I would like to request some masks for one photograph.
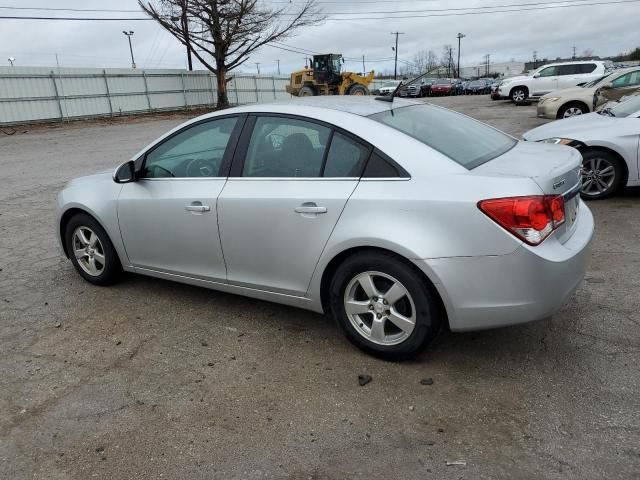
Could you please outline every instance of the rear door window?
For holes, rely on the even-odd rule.
[[[569,75],[574,75],[579,74],[581,73],[580,69],[580,65],[574,64],[568,64],[564,65],[560,65],[558,68],[558,75],[562,76]]]
[[[592,63],[587,63],[589,64],[581,64],[579,65],[580,71],[580,73],[585,74],[591,73],[595,71],[597,67],[597,65]]]

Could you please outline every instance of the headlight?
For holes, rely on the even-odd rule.
[[[578,145],[580,142],[577,141],[572,139],[564,138],[550,138],[546,139],[540,140],[538,142],[542,143],[546,143],[550,144],[574,146]]]
[[[557,101],[561,99],[561,97],[550,97],[548,98],[547,99],[547,100],[553,102]]]

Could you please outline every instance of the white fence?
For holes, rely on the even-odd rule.
[[[12,125],[24,123],[61,121],[74,119],[121,115],[214,106],[217,98],[215,77],[207,71],[161,70],[49,68],[31,67],[0,67],[0,125]],[[291,96],[284,91],[290,77],[234,75],[228,86],[228,94],[231,104],[242,104],[283,100]]]

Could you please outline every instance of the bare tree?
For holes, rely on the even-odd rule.
[[[293,8],[288,5],[272,9],[259,0],[137,0],[144,12],[156,21],[191,51],[200,62],[216,76],[217,84],[218,107],[223,108],[228,106],[227,83],[233,78],[228,76],[230,72],[249,60],[251,53],[269,43],[289,37],[299,28],[320,23],[324,20],[314,0],[308,0],[297,8]]]
[[[416,73],[421,74],[432,71],[438,67],[438,62],[436,54],[431,50],[421,50],[415,54],[413,59],[413,63],[416,69]]]

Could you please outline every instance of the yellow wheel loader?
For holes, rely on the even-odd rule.
[[[373,81],[374,71],[369,72],[366,76],[350,72],[341,72],[343,60],[341,54],[326,54],[322,55],[315,55],[312,60],[311,65],[302,70],[291,73],[290,84],[286,86],[286,91],[292,95],[297,96],[338,95],[369,95],[368,85]]]

